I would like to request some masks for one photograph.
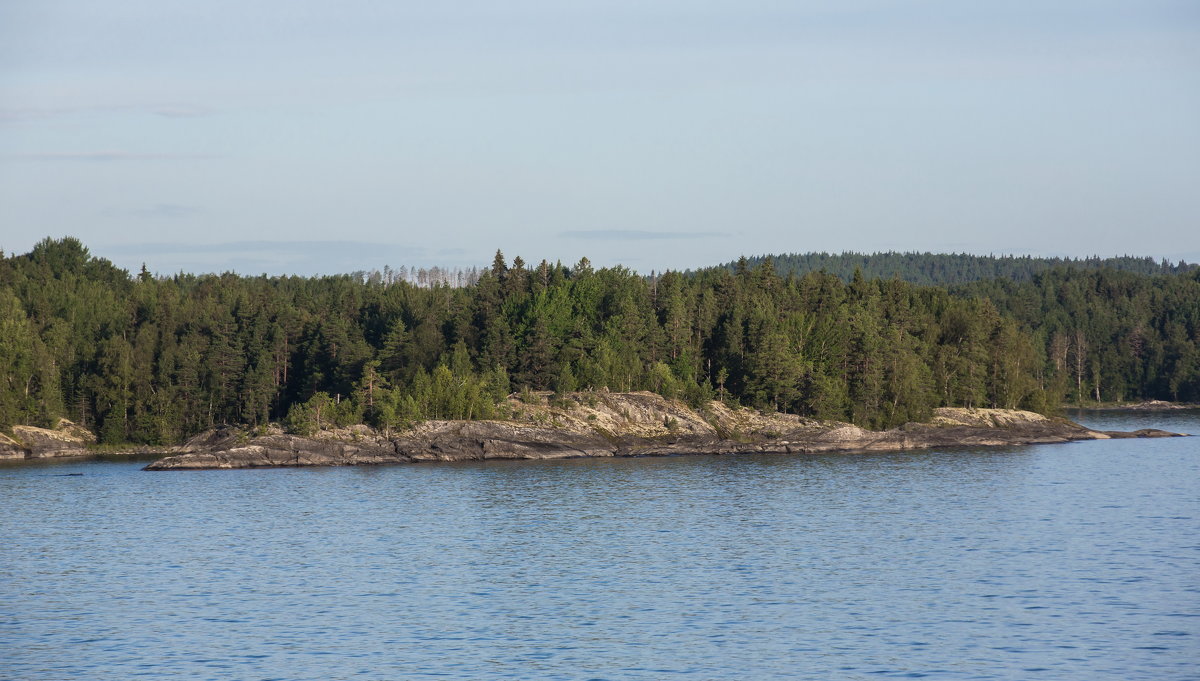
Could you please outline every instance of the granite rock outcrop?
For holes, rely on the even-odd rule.
[[[147,470],[164,470],[353,465],[434,461],[464,461],[698,454],[768,453],[797,454],[842,451],[894,451],[954,446],[990,446],[1064,442],[1115,437],[1156,437],[1176,434],[1150,430],[1128,433],[1098,432],[1066,420],[1017,410],[938,408],[929,422],[908,424],[887,431],[871,431],[846,423],[732,408],[716,400],[697,410],[650,392],[614,393],[599,391],[553,396],[546,393],[510,397],[504,409],[512,416],[504,420],[456,421],[426,421],[402,432],[386,433],[361,426],[325,431],[309,438],[287,434],[275,427],[255,433],[234,428],[209,431],[187,442],[172,454],[147,466]]]
[[[45,428],[23,425],[12,426],[12,437],[0,433],[0,459],[30,459],[60,457],[86,456],[90,454],[89,446],[96,444],[96,438],[90,431],[66,419],[59,419],[53,428]]]

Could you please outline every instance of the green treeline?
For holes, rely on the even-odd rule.
[[[645,277],[620,267],[594,270],[585,259],[572,267],[497,258],[471,287],[424,286],[372,276],[284,277],[221,275],[131,276],[70,238],[42,241],[28,254],[0,258],[0,428],[17,423],[45,424],[62,415],[96,430],[104,442],[170,443],[217,424],[282,421],[296,433],[362,421],[387,429],[429,418],[503,417],[502,397],[519,390],[648,390],[698,403],[712,398],[883,428],[929,417],[932,408],[945,405],[1019,407],[1051,412],[1064,401],[1138,399],[1200,400],[1200,273],[1147,275],[1103,269],[1053,269],[1024,282],[988,281],[952,289],[855,276],[847,284],[831,273],[779,276],[772,263]]]
[[[1200,403],[1200,271],[1174,276],[1148,276],[1108,269],[1078,271],[1060,267],[1044,273],[1027,282],[997,280],[978,282],[951,289],[957,294],[992,301],[1005,316],[1014,319],[1035,342],[1057,381],[1052,390],[1071,403],[1157,399]]]
[[[1184,274],[1195,271],[1199,266],[1182,262],[1174,265],[1166,261],[1127,256],[1110,258],[1054,258],[1023,256],[982,256],[966,254],[901,253],[893,252],[871,254],[853,253],[830,254],[822,253],[789,254],[749,257],[745,265],[754,268],[769,258],[781,275],[825,271],[849,282],[857,270],[868,279],[899,279],[921,285],[951,285],[995,279],[1001,279],[1024,282],[1033,280],[1035,276],[1055,269],[1094,270],[1115,270],[1146,275]],[[737,261],[720,266],[733,272],[738,265]]]

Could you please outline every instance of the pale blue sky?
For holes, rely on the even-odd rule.
[[[74,235],[121,266],[159,271],[335,272],[403,265],[484,265],[498,247],[511,257],[627,265],[638,270],[696,267],[763,252],[916,250],[1063,255],[1122,254],[1200,260],[1200,4],[1192,0],[885,1],[769,2],[764,0],[445,2],[153,0],[0,0],[0,249],[22,253],[44,236]]]

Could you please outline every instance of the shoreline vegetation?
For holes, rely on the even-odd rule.
[[[344,427],[332,426],[302,435],[287,432],[277,423],[253,428],[227,426],[206,431],[175,447],[126,450],[96,444],[94,435],[64,419],[53,430],[19,425],[12,430],[21,439],[0,438],[0,459],[34,459],[113,455],[154,454],[164,457],[146,466],[146,470],[176,470],[354,465],[439,461],[461,461],[758,453],[801,454],[832,452],[896,451],[958,446],[996,446],[1069,442],[1073,440],[1179,436],[1152,428],[1132,432],[1094,431],[1069,420],[1017,410],[978,408],[937,408],[929,422],[909,423],[884,431],[867,430],[850,424],[728,406],[715,400],[697,409],[650,392],[615,393],[593,391],[559,394],[548,392],[509,395],[505,405],[510,418],[481,420],[430,420],[396,431],[383,431],[361,424]]]
[[[922,254],[883,258],[893,278],[868,278],[872,255],[847,278],[821,271],[779,271],[769,257],[696,271],[640,274],[621,267],[593,268],[586,258],[571,266],[497,257],[460,287],[426,277],[423,285],[388,270],[319,277],[129,273],[90,253],[76,238],[45,239],[26,255],[0,255],[0,433],[32,425],[56,432],[63,418],[94,434],[99,446],[161,449],[227,424],[243,424],[251,432],[279,425],[290,435],[302,437],[361,424],[388,435],[431,422],[521,420],[511,395],[649,392],[702,412],[715,402],[879,432],[933,420],[941,408],[990,408],[1056,414],[1069,404],[1200,400],[1200,269],[1136,259],[1061,261]],[[903,277],[936,281],[936,285],[909,284]]]

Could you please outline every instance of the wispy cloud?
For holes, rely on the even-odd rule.
[[[254,252],[266,252],[280,254],[302,252],[348,253],[363,254],[384,249],[397,249],[398,245],[369,242],[343,241],[238,241],[203,244],[176,242],[145,242],[112,247],[127,252],[135,252],[141,254],[173,254],[177,253],[216,254]]]
[[[61,109],[21,108],[0,108],[0,122],[9,123],[42,120],[52,118],[69,113],[75,110]]]
[[[177,104],[173,105],[167,105],[154,108],[152,112],[159,116],[169,118],[196,118],[210,115],[214,112],[208,108],[201,106],[182,104]]]
[[[156,204],[152,206],[135,210],[133,214],[139,217],[150,218],[166,218],[170,219],[191,217],[203,213],[202,209],[196,206],[192,206],[173,204]]]
[[[120,105],[92,106],[86,105],[58,107],[0,107],[0,123],[19,123],[33,121],[42,121],[78,115],[120,113],[139,115],[152,115],[173,119],[196,118],[214,115],[214,110],[206,106],[186,103],[167,103],[146,105]]]
[[[180,153],[148,153],[113,150],[111,151],[65,152],[42,152],[14,154],[5,157],[12,160],[26,161],[67,162],[111,162],[134,161],[172,161],[205,160],[218,158],[218,155],[206,154]]]
[[[719,232],[676,232],[633,230],[584,230],[582,231],[568,231],[562,232],[558,235],[565,238],[596,240],[679,240],[721,237],[728,236],[728,234]]]

